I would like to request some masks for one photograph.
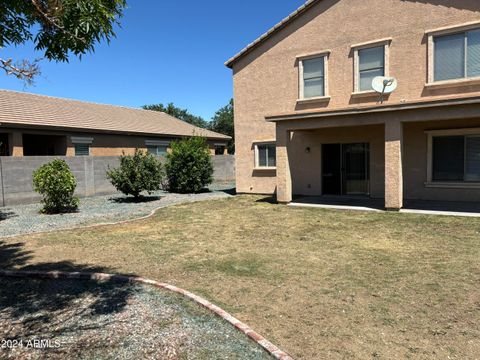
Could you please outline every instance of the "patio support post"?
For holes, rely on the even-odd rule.
[[[289,161],[288,152],[288,145],[290,141],[290,131],[283,129],[281,125],[277,124],[276,129],[276,154],[277,198],[277,202],[285,204],[292,201],[292,185]]]
[[[403,206],[403,183],[402,160],[403,132],[401,120],[395,120],[385,122],[385,206],[386,210],[400,210]]]

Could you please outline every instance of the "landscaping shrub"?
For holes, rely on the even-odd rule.
[[[78,209],[79,199],[73,195],[76,188],[77,182],[68,165],[64,160],[56,159],[51,162],[44,165],[37,169],[33,174],[33,180],[34,190],[43,196],[42,204],[44,204],[42,212],[51,214],[53,213],[72,212]]]
[[[138,199],[140,198],[142,192],[146,192],[150,194],[155,191],[160,190],[163,179],[163,172],[161,163],[151,154],[141,151],[137,149],[134,155],[124,155],[120,157],[120,167],[115,169],[109,169],[107,172],[107,177],[116,189],[126,195],[131,195]]]
[[[210,153],[205,139],[201,137],[192,137],[176,141],[171,144],[171,153],[167,154],[166,171],[168,182],[169,191],[180,193],[198,193],[213,181],[213,166]]]

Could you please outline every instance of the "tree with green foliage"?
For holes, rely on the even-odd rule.
[[[214,170],[212,161],[208,146],[205,138],[199,137],[190,137],[181,140],[175,141],[171,143],[171,153],[167,154],[167,160],[165,165],[169,190],[178,193],[198,193],[207,186],[212,183]]]
[[[144,105],[142,108],[146,110],[157,111],[166,113],[176,118],[201,128],[208,128],[208,122],[203,119],[202,117],[191,114],[187,109],[182,109],[176,106],[172,103],[170,103],[166,106],[160,103],[158,104],[148,105]]]
[[[228,135],[232,137],[228,144],[228,153],[233,155],[235,151],[234,132],[234,103],[232,98],[228,105],[224,106],[216,112],[210,124],[209,129],[216,132],[226,135]]]
[[[163,179],[164,175],[161,163],[151,154],[137,149],[133,155],[124,155],[120,157],[120,167],[115,169],[109,169],[107,172],[107,177],[116,189],[126,195],[131,195],[137,200],[141,198],[142,191],[150,194],[161,189]]]
[[[108,42],[115,36],[114,29],[126,6],[126,0],[1,0],[0,5],[0,48],[4,48],[10,45],[17,46],[33,40],[36,51],[42,51],[45,58],[53,61],[68,62],[71,53],[80,58],[85,54],[93,52],[96,45],[102,41]],[[0,69],[4,70],[7,75],[12,75],[30,84],[40,72],[39,59],[35,60],[24,59],[16,62],[10,58],[0,58]]]
[[[52,214],[57,213],[72,212],[77,210],[79,203],[79,199],[73,195],[76,188],[77,182],[67,163],[64,160],[56,159],[51,162],[44,165],[37,169],[33,174],[33,182],[34,190],[43,196],[43,207],[42,212]]]

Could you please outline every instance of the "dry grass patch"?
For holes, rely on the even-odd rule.
[[[259,197],[240,196],[235,198],[182,205],[160,210],[154,218],[125,225],[55,233],[5,240],[6,244],[19,243],[32,256],[28,264],[57,261],[69,261],[75,264],[102,266],[112,271],[136,274],[171,283],[203,295],[228,310],[297,358],[310,359],[328,358],[333,359],[409,358],[420,359],[475,359],[480,352],[480,219],[425,216],[409,214],[355,212],[285,207],[272,204]]]

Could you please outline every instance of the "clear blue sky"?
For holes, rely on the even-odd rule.
[[[80,61],[74,58],[68,63],[50,63],[46,61],[41,62],[42,74],[33,87],[26,87],[17,79],[0,74],[0,88],[96,102],[137,107],[146,104],[173,102],[177,105],[209,120],[217,109],[227,104],[232,95],[232,85],[231,70],[223,65],[225,61],[290,13],[303,4],[305,0],[244,0],[240,1],[214,0],[203,1],[128,0],[129,6],[121,20],[122,27],[117,30],[117,37],[110,44],[97,47],[96,52],[86,56]],[[42,57],[40,53],[35,53],[31,44],[15,48],[0,49],[0,56],[17,59]]]

